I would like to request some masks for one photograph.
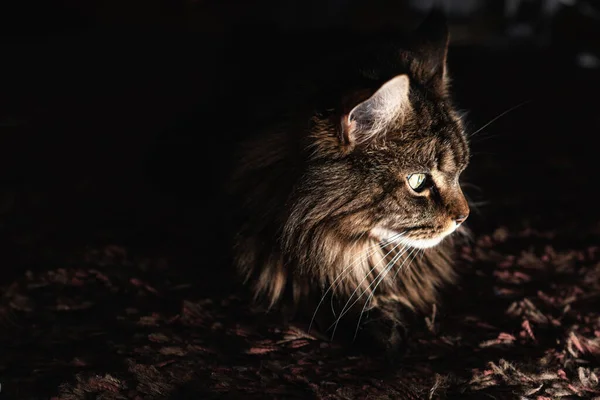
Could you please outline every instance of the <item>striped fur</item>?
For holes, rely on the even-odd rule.
[[[385,47],[378,57],[367,59],[356,70],[357,83],[322,96],[336,101],[296,107],[290,102],[290,112],[243,147],[242,154],[231,182],[241,213],[235,244],[235,264],[258,298],[264,299],[271,306],[289,302],[311,313],[326,292],[335,297],[337,317],[346,304],[350,313],[385,308],[387,318],[401,324],[401,310],[425,312],[437,301],[438,288],[456,279],[452,263],[452,236],[439,239],[454,230],[456,217],[468,215],[468,207],[459,185],[459,174],[468,166],[469,150],[461,122],[450,101],[445,63],[447,41],[447,30],[440,30],[435,16],[424,23],[412,45]],[[407,175],[425,172],[430,180],[424,190],[418,193],[407,186]],[[352,111],[375,97],[376,103],[360,109],[361,129],[352,128]],[[393,234],[402,232],[402,238],[384,244]],[[354,68],[358,62],[342,64]],[[389,92],[377,97],[383,88]],[[405,92],[389,93],[391,89]]]

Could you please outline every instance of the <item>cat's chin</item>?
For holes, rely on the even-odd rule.
[[[426,249],[434,247],[441,243],[443,239],[448,235],[445,234],[438,237],[430,239],[417,239],[403,238],[403,243],[405,243],[409,246],[415,248],[422,249]]]
[[[414,248],[422,249],[426,249],[434,247],[441,243],[445,238],[456,230],[456,227],[454,227],[434,238],[424,239],[413,239],[399,234],[399,232],[384,228],[375,228],[372,233],[374,237],[381,242],[392,242],[404,244]]]

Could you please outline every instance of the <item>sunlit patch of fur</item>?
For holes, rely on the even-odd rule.
[[[409,78],[405,75],[400,75],[387,82],[375,93],[368,99],[353,109],[348,116],[348,120],[355,120],[356,126],[353,126],[351,134],[354,138],[355,144],[362,144],[373,140],[378,137],[383,137],[391,124],[402,123],[405,117],[410,111],[411,106],[409,101],[410,83]],[[362,114],[370,114],[368,124],[361,124]]]
[[[413,310],[427,311],[432,304],[436,302],[438,289],[445,283],[454,282],[455,274],[451,264],[451,244],[442,243],[436,247],[428,249],[423,255],[404,265],[402,270],[398,271],[399,266],[403,264],[408,256],[407,251],[392,265],[387,265],[393,258],[407,247],[400,242],[393,242],[384,248],[379,241],[369,237],[353,242],[347,242],[337,237],[335,232],[322,232],[315,235],[315,242],[302,241],[303,245],[313,250],[302,257],[302,267],[290,270],[291,265],[286,265],[285,252],[275,257],[269,257],[259,266],[252,257],[238,257],[238,266],[249,276],[256,274],[254,285],[255,292],[258,297],[264,297],[271,306],[281,300],[288,284],[292,285],[295,302],[300,302],[302,294],[321,292],[334,282],[331,292],[334,297],[347,298],[353,294],[362,297],[361,304],[373,293],[375,279],[381,274],[382,279],[377,288],[377,296],[373,297],[371,306],[375,308],[381,299],[394,300]],[[383,275],[386,267],[392,272]],[[396,251],[391,251],[396,245]]]

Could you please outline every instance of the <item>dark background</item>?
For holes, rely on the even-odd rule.
[[[7,259],[5,277],[31,267],[47,248],[57,249],[75,244],[100,242],[194,250],[204,236],[214,236],[219,213],[213,188],[221,177],[218,162],[229,154],[236,137],[228,131],[228,124],[240,126],[259,97],[269,97],[269,87],[280,85],[278,73],[287,66],[276,63],[279,52],[287,48],[282,34],[311,32],[342,27],[365,33],[385,27],[415,26],[429,7],[427,2],[291,2],[132,1],[124,2],[73,2],[34,4],[15,3],[2,13],[4,35],[1,43],[0,106],[0,244]],[[467,122],[471,134],[502,113],[516,107],[472,137],[473,159],[466,178],[468,194],[480,207],[470,220],[471,226],[537,218],[551,224],[560,218],[570,220],[577,230],[580,223],[594,221],[598,171],[596,139],[600,125],[598,109],[600,38],[598,2],[516,1],[457,1],[443,3],[449,19],[452,40],[449,61],[454,96],[460,108],[469,111]],[[584,211],[590,218],[572,220]]]

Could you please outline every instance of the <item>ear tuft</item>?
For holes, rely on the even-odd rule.
[[[424,20],[414,33],[415,41],[412,46],[418,55],[418,70],[413,72],[425,83],[431,83],[439,89],[443,91],[445,86],[446,72],[446,63],[449,40],[449,32],[445,15],[443,11],[438,7],[432,9]]]
[[[395,77],[383,84],[371,97],[355,106],[349,113],[343,116],[342,125],[344,140],[347,144],[361,144],[385,133],[386,129],[406,112],[410,107],[409,97],[410,87],[410,82],[408,76],[404,74]]]

